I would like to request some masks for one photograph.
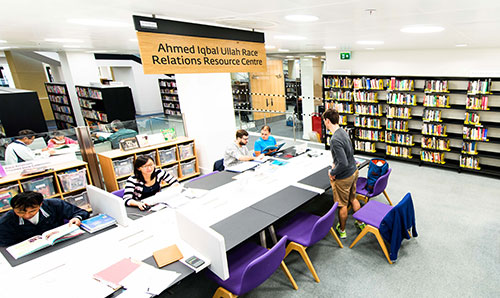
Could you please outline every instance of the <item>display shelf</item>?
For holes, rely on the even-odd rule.
[[[160,95],[162,100],[162,106],[164,115],[174,115],[179,116],[182,114],[181,111],[180,103],[178,99],[178,93],[175,75],[170,74],[163,78],[159,78],[158,81],[160,91]]]
[[[77,125],[75,115],[71,103],[69,93],[67,87],[65,83],[50,83],[46,82],[45,86],[48,96],[51,108],[53,112],[57,128],[60,129],[66,129],[78,126]]]

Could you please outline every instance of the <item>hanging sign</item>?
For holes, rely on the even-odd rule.
[[[264,44],[264,33],[195,24],[151,18],[133,16],[136,28],[142,62],[145,74],[162,74],[236,72],[266,72],[266,54]]]

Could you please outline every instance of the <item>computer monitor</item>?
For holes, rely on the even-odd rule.
[[[113,194],[103,190],[91,185],[86,186],[88,198],[94,214],[106,214],[114,218],[118,224],[123,226],[127,226],[130,220],[127,216],[125,205],[123,199]]]

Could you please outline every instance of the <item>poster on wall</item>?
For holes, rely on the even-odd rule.
[[[266,72],[266,56],[263,33],[182,22],[152,18],[134,16],[134,20],[142,62],[145,74],[186,73],[248,72]]]

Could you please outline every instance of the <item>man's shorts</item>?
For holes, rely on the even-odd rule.
[[[338,206],[341,207],[348,206],[349,202],[353,201],[356,196],[356,183],[358,178],[359,172],[357,169],[350,177],[342,179],[337,179],[330,182],[332,189],[334,202],[338,202]]]

